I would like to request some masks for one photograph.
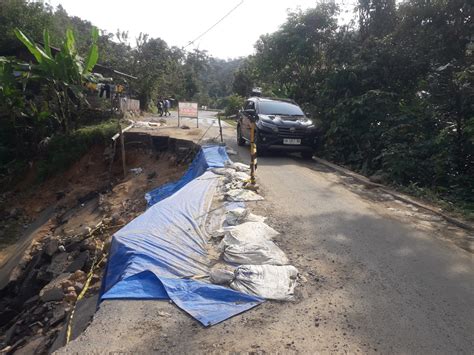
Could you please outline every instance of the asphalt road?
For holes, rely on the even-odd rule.
[[[252,206],[256,212],[269,217],[268,223],[282,233],[275,239],[304,277],[298,288],[295,302],[268,302],[250,311],[207,329],[201,327],[175,307],[165,302],[122,301],[104,302],[88,330],[61,352],[121,351],[171,353],[246,352],[265,353],[285,352],[382,353],[472,354],[474,347],[474,255],[456,246],[444,234],[457,232],[455,228],[435,218],[421,218],[413,208],[372,192],[314,162],[306,162],[296,156],[273,156],[259,158],[258,179],[265,200]],[[248,147],[236,147],[232,127],[224,130],[229,143],[239,154],[232,159],[248,162]]]

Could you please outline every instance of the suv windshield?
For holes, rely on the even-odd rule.
[[[267,115],[276,115],[299,116],[304,116],[304,114],[300,108],[296,105],[290,103],[278,101],[260,101],[259,104],[259,113]]]

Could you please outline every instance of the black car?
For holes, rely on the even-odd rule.
[[[257,154],[261,155],[270,150],[281,150],[297,152],[301,152],[302,158],[311,158],[313,154],[316,144],[316,129],[312,121],[305,115],[301,109],[294,101],[288,100],[257,97],[250,97],[245,103],[244,109],[239,112],[237,127],[237,140],[239,145],[243,145],[250,140],[250,129],[252,121],[256,122],[255,140],[257,147]]]

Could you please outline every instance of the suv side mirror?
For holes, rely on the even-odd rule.
[[[245,109],[244,112],[251,116],[255,116],[256,114],[256,110],[254,109],[248,108],[250,109]]]

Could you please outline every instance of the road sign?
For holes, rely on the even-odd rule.
[[[182,117],[198,118],[198,103],[188,102],[179,102],[178,109],[179,107],[179,115]]]
[[[178,107],[178,128],[180,124],[180,117],[185,117],[194,118],[198,119],[198,103],[190,102],[179,102]]]

